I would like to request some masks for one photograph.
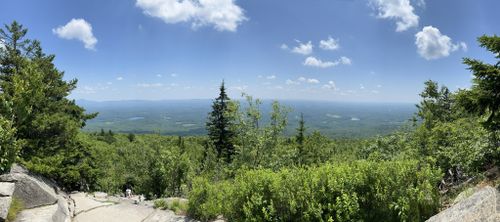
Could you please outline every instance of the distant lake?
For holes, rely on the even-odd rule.
[[[131,101],[119,101],[99,102],[80,100],[76,102],[90,112],[100,112],[97,117],[87,122],[84,131],[100,131],[100,129],[126,133],[159,133],[169,135],[206,135],[205,124],[207,116],[210,111],[212,100],[180,100],[146,101],[139,100]],[[298,125],[299,115],[303,113],[308,133],[318,131],[327,136],[336,138],[341,137],[366,137],[391,133],[407,123],[415,112],[415,105],[410,103],[357,103],[341,102],[284,100],[279,103],[292,109],[288,116],[288,125],[285,131],[286,135],[293,135]],[[261,106],[262,120],[260,126],[268,123],[272,108],[270,100],[264,100]],[[241,102],[243,110],[246,104]]]
[[[129,120],[133,121],[137,120],[141,120],[145,118],[143,117],[132,117],[127,120]]]

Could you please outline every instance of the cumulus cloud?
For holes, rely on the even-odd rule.
[[[120,81],[124,79],[124,78],[120,76],[115,79],[119,81]]]
[[[173,74],[170,74],[170,76],[175,78],[176,77],[179,75],[175,73],[171,73]]]
[[[307,83],[316,84],[320,83],[320,81],[316,79],[312,78],[308,79],[307,78]]]
[[[337,50],[339,47],[339,40],[337,39],[333,39],[330,35],[327,40],[320,40],[320,42],[319,46],[321,49],[328,50]]]
[[[351,65],[352,63],[351,59],[344,56],[343,56],[337,61],[341,64],[347,65]]]
[[[348,58],[343,56],[342,57],[335,61],[323,61],[312,56],[310,56],[306,58],[303,64],[306,66],[316,67],[321,68],[326,68],[336,66],[340,64],[347,65],[351,65],[352,63],[351,59]]]
[[[416,37],[415,44],[417,46],[417,50],[418,54],[427,60],[431,60],[449,56],[451,52],[461,49],[465,51],[467,50],[467,46],[464,42],[460,42],[455,44],[452,42],[451,38],[445,35],[441,34],[440,30],[432,26],[426,26],[419,32],[414,36]]]
[[[322,88],[324,89],[337,90],[336,85],[334,81],[328,81],[328,83],[323,85]]]
[[[95,50],[95,46],[98,41],[94,36],[92,32],[92,25],[83,19],[73,19],[64,26],[60,26],[52,30],[52,32],[61,38],[71,40],[76,39],[84,43],[84,47],[87,49]]]
[[[308,55],[312,53],[313,51],[313,46],[311,42],[312,41],[310,41],[306,43],[301,43],[301,42],[297,40],[297,42],[299,45],[293,48],[291,51],[294,53],[305,55]]]
[[[327,61],[323,61],[312,56],[310,56],[305,59],[304,64],[305,66],[309,66],[322,68],[326,68],[338,65],[338,62]]]
[[[417,27],[419,22],[419,16],[414,13],[414,7],[410,4],[410,0],[371,0],[371,2],[375,8],[378,12],[377,17],[384,19],[391,19],[396,21],[397,28],[396,29],[397,32],[401,32],[413,27]]]
[[[298,85],[302,82],[313,84],[317,84],[321,82],[320,81],[314,78],[310,78],[300,77],[295,81],[290,79],[287,79],[285,83],[288,85]]]
[[[162,78],[162,74],[157,74],[156,77],[161,78]]]
[[[289,49],[288,45],[284,44],[283,44],[279,47],[283,50],[288,50]]]
[[[210,25],[219,31],[236,31],[238,26],[247,19],[242,8],[235,4],[234,0],[162,0],[136,0],[136,6],[142,9],[144,14],[153,17],[161,18],[165,23],[172,24],[183,22],[190,22],[193,28]]]
[[[269,80],[276,79],[276,76],[274,75],[268,75],[270,76],[265,76],[267,77],[265,78]]]

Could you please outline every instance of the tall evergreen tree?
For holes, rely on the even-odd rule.
[[[15,21],[10,25],[6,25],[4,29],[0,29],[0,38],[3,42],[4,46],[0,53],[0,85],[1,91],[0,114],[9,113],[5,104],[9,104],[13,120],[13,126],[17,129],[14,137],[22,142],[20,156],[25,163],[34,170],[39,170],[57,180],[64,186],[78,189],[86,187],[93,179],[84,177],[92,173],[82,171],[89,168],[90,161],[84,160],[89,152],[77,139],[80,128],[84,126],[86,120],[93,118],[96,114],[85,114],[85,110],[81,107],[76,105],[74,100],[70,100],[66,98],[72,90],[76,88],[76,80],[67,81],[63,80],[64,72],[58,70],[53,63],[55,56],[44,54],[39,41],[26,39],[27,30]]]
[[[235,134],[232,130],[233,129],[234,119],[230,114],[229,107],[230,98],[226,95],[226,89],[223,81],[220,87],[220,91],[219,95],[215,100],[212,105],[212,111],[210,112],[206,126],[210,140],[214,144],[218,158],[223,158],[228,163],[230,163],[235,152],[234,149],[233,139]]]
[[[297,129],[296,128],[297,133],[295,137],[297,145],[298,150],[297,155],[297,164],[302,166],[305,153],[304,147],[305,137],[305,132],[306,130],[305,123],[303,115],[303,113],[302,112],[300,116],[299,125]]]
[[[473,83],[470,89],[464,90],[460,90],[458,94],[459,102],[468,112],[480,115],[485,118],[483,122],[484,127],[492,132],[492,138],[496,147],[500,146],[497,136],[497,134],[500,129],[500,37],[495,35],[493,36],[488,36],[484,35],[478,38],[481,47],[485,48],[494,54],[497,61],[493,64],[488,64],[476,59],[464,58],[464,64],[468,65],[474,76],[472,82]]]

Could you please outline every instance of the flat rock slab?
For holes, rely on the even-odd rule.
[[[88,211],[96,208],[106,206],[114,204],[110,202],[103,202],[97,201],[90,197],[85,193],[77,193],[75,194],[71,194],[70,197],[74,200],[75,206],[74,212],[76,216],[77,215],[86,211]]]
[[[0,197],[0,221],[5,221],[5,220],[7,217],[8,211],[12,200],[11,197]]]
[[[15,189],[15,183],[7,182],[0,182],[0,196],[11,196],[13,193]]]
[[[97,221],[118,222],[140,222],[152,214],[155,210],[152,208],[144,206],[126,203],[121,203],[123,204],[118,204],[99,207],[85,212],[80,213],[76,215],[73,220],[75,222],[93,222]]]
[[[47,222],[58,221],[53,217],[57,214],[58,208],[58,204],[54,204],[52,205],[24,210],[19,213],[16,218],[15,222]]]
[[[198,221],[194,220],[188,218],[184,216],[180,216],[176,215],[173,211],[168,211],[156,209],[153,213],[143,220],[143,222],[196,222]]]

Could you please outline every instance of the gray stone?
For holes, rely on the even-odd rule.
[[[500,196],[497,190],[494,188],[488,186],[479,190],[467,198],[462,200],[456,204],[434,216],[427,220],[429,222],[450,222],[454,221],[469,222],[497,222],[499,217],[499,212],[497,210],[497,204],[499,201]]]
[[[8,211],[12,200],[11,197],[0,197],[0,221],[5,221],[7,217]]]
[[[20,173],[11,173],[6,175],[1,175],[5,178],[11,181],[15,181],[15,188],[13,196],[21,200],[24,204],[25,208],[31,208],[55,204],[57,200],[57,196],[53,188],[51,187],[41,179],[28,174]]]
[[[11,196],[13,193],[15,188],[15,184],[10,182],[0,182],[0,197],[5,196]]]

